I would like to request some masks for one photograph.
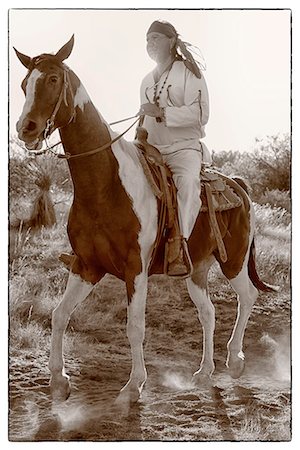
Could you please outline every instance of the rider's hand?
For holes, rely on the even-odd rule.
[[[150,103],[146,103],[142,105],[141,106],[140,110],[138,114],[141,115],[146,115],[157,118],[163,118],[164,115],[163,108],[161,108],[155,104]]]

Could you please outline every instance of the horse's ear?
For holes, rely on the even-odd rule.
[[[63,61],[69,57],[72,51],[74,44],[74,34],[73,34],[70,40],[57,52],[55,56],[59,59],[58,60],[62,62]]]
[[[31,62],[31,58],[30,57],[25,55],[21,53],[14,47],[13,47],[15,51],[18,58],[24,66],[28,69],[30,65]]]

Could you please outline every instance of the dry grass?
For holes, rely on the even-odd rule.
[[[281,208],[272,208],[269,206],[256,204],[255,208],[257,228],[256,237],[256,249],[258,264],[263,277],[267,277],[267,280],[272,284],[276,284],[283,287],[287,287],[290,282],[290,269],[291,247],[291,215],[285,210]]]
[[[62,297],[68,275],[66,270],[58,261],[58,254],[69,249],[65,224],[65,207],[61,203],[56,206],[60,220],[54,227],[37,232],[29,231],[23,232],[21,227],[16,231],[10,269],[10,351],[19,365],[23,365],[23,358],[40,358],[44,365],[43,372],[47,376],[46,363],[49,351],[51,324],[51,312]],[[126,332],[126,291],[123,283],[111,276],[106,276],[85,301],[72,315],[66,335],[65,346],[67,366],[76,373],[88,373],[90,380],[103,381],[106,372],[113,377],[118,375],[125,382],[130,370],[130,355]],[[183,281],[173,281],[163,276],[154,276],[149,282],[146,324],[145,356],[151,378],[161,383],[166,373],[171,370],[179,391],[178,380],[187,379],[197,368],[201,357],[202,335],[195,308],[189,298]],[[256,205],[258,225],[257,240],[257,260],[261,275],[268,282],[285,288],[280,295],[261,296],[250,319],[245,340],[246,349],[255,343],[257,351],[265,351],[267,345],[271,345],[267,339],[258,341],[267,332],[272,337],[282,334],[284,327],[288,327],[290,258],[290,227],[288,214],[282,210]],[[268,400],[266,406],[245,404],[240,415],[232,418],[235,440],[289,440],[289,405],[278,403],[282,409],[274,414],[268,410]],[[233,293],[216,265],[211,272],[209,283],[216,310],[216,341],[215,356],[217,372],[224,369],[227,342],[233,325],[236,309]],[[181,417],[176,408],[182,408],[182,402],[174,403],[175,411],[168,424],[155,434],[161,440],[189,440],[196,436],[201,440],[222,440],[226,434],[221,432],[224,426],[208,414],[191,426],[189,416],[180,424]],[[144,436],[154,437],[154,428],[146,423]]]
[[[29,312],[27,319],[27,323],[22,323],[18,321],[11,322],[10,333],[10,337],[13,342],[16,349],[25,349],[33,351],[37,349],[45,348],[46,343],[48,340],[48,335],[46,331],[38,323],[29,321],[31,320],[30,314],[31,310]]]
[[[290,420],[290,406],[287,405],[281,408],[280,412],[276,418],[272,419],[268,413],[267,408],[259,407],[259,409],[256,404],[251,403],[246,406],[244,416],[240,425],[240,429],[236,429],[236,434],[237,440],[244,441],[288,441],[291,439]]]
[[[67,278],[67,271],[58,261],[58,254],[69,249],[65,225],[61,222],[49,229],[42,228],[40,232],[35,233],[29,230],[23,232],[21,228],[15,232],[15,245],[10,270],[10,317],[12,322],[18,320],[26,322],[30,311],[30,318],[38,324],[49,327],[51,312],[63,294]],[[256,205],[258,228],[256,243],[258,266],[262,277],[272,284],[277,284],[283,287],[289,285],[290,265],[290,225],[284,211],[264,206]],[[169,333],[172,340],[172,333],[188,339],[189,329],[194,333],[194,326],[190,327],[191,317],[196,316],[196,310],[189,300],[184,281],[174,281],[162,276],[155,276],[149,280],[147,318],[148,333]],[[113,277],[106,276],[84,303],[77,308],[72,317],[70,324],[73,330],[100,333],[109,322],[124,326],[126,322],[126,294],[124,284]],[[233,297],[232,291],[216,265],[210,275],[210,283],[212,294],[217,293],[217,301],[222,301],[229,297]],[[217,287],[222,282],[222,291]],[[162,321],[161,317],[166,317],[168,321]],[[198,327],[197,316],[194,322]]]

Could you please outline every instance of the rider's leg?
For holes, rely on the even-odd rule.
[[[180,228],[179,232],[179,236],[171,237],[173,238],[169,245],[178,247],[178,239],[182,239],[184,247],[184,252],[179,252],[178,257],[172,262],[168,272],[171,275],[178,275],[182,272],[183,274],[187,272],[184,268],[187,264],[183,257],[183,253],[187,253],[187,247],[186,243],[191,234],[201,207],[200,193],[201,189],[200,180],[200,173],[202,160],[200,152],[191,149],[181,150],[175,153],[168,155],[164,155],[165,162],[169,167],[173,175],[174,182],[177,188],[178,212],[179,224]]]

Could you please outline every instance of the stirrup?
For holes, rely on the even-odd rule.
[[[189,255],[188,248],[186,240],[181,237],[181,245],[180,252],[176,259],[169,264],[168,260],[169,242],[166,243],[165,254],[165,268],[164,272],[169,276],[173,278],[184,279],[190,277],[192,273],[193,269],[192,263]]]

